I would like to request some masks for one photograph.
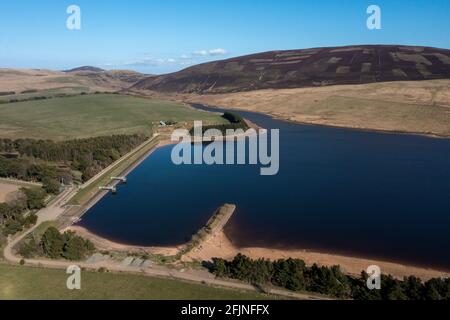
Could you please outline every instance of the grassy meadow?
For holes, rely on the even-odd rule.
[[[219,300],[232,299],[267,299],[268,297],[260,294],[244,291],[214,287],[205,285],[154,277],[128,274],[117,274],[82,271],[81,278],[81,290],[67,290],[66,283],[68,275],[62,270],[3,265],[0,264],[0,300],[32,299],[43,300],[53,299],[57,300],[108,299],[158,300],[179,299],[215,299]]]
[[[117,134],[128,134],[141,133],[150,135],[154,126],[158,124],[160,120],[170,120],[180,122],[191,122],[195,120],[201,120],[207,123],[224,123],[225,120],[218,115],[194,110],[178,103],[165,101],[153,100],[130,96],[110,94],[96,94],[94,95],[83,95],[72,97],[68,97],[12,103],[0,104],[0,137],[13,139],[22,138],[50,139],[54,141]]]

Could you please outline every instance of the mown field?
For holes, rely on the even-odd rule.
[[[179,103],[147,99],[123,95],[105,94],[97,94],[95,95],[82,95],[78,96],[12,103],[0,104],[0,137],[13,139],[22,138],[28,138],[60,140],[117,134],[132,134],[136,133],[151,134],[152,128],[158,124],[160,120],[166,121],[170,120],[180,122],[191,122],[195,120],[201,120],[207,123],[224,123],[225,120],[218,115],[197,111],[187,107]]]
[[[64,270],[60,270],[0,265],[0,300],[13,299],[36,299],[40,300],[51,299],[122,299],[145,300],[172,299],[263,299],[268,297],[255,293],[221,288],[167,279],[136,275],[103,273],[83,271],[81,275],[81,290],[68,290],[66,286],[67,275]]]

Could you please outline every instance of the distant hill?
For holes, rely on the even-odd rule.
[[[83,72],[87,71],[88,72],[102,72],[106,70],[97,67],[89,66],[81,66],[83,67],[79,67],[68,70],[66,70],[63,72],[70,73],[79,72]]]
[[[14,100],[18,100],[35,96],[39,97],[66,94],[78,94],[84,92],[103,92],[120,91],[128,88],[137,82],[141,80],[149,77],[149,75],[127,70],[115,70],[107,71],[99,68],[91,67],[81,67],[70,70],[64,71],[56,71],[41,69],[22,69],[0,68],[0,88],[4,95],[0,95],[0,102]]]
[[[450,78],[450,50],[426,47],[390,45],[362,45],[354,46],[305,49],[301,50],[275,51],[267,52],[207,63],[191,67],[175,73],[147,78],[136,83],[131,89],[165,92],[200,93],[223,93],[247,91],[261,89],[316,87],[341,84],[357,84],[392,81],[413,80],[446,79]]]
[[[152,75],[140,73],[135,71],[129,70],[109,70],[104,73],[114,78],[122,81],[127,83],[134,84],[141,80],[145,79],[151,76],[153,76]]]
[[[88,77],[94,80],[103,82],[108,81],[108,78],[121,81],[126,83],[133,84],[139,81],[149,77],[151,75],[139,73],[139,72],[128,70],[106,70],[99,68],[91,66],[84,66],[64,71],[65,73],[74,74],[81,76]]]

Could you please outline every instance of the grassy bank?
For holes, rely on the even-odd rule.
[[[100,273],[83,271],[81,277],[81,290],[70,291],[66,287],[67,275],[64,270],[58,270],[0,265],[0,300],[5,299],[125,299],[203,299],[263,299],[268,297],[255,293],[221,288],[173,280],[128,274],[122,274]]]
[[[70,139],[123,134],[144,134],[150,136],[154,126],[158,126],[159,121],[193,122],[195,120],[200,120],[207,124],[217,123],[221,124],[226,122],[220,115],[199,111],[186,107],[180,103],[140,98],[131,96],[108,94],[97,94],[95,95],[82,95],[78,96],[12,103],[0,104],[0,137],[13,139],[22,138],[49,139],[56,141]]]

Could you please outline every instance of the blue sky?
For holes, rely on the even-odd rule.
[[[0,5],[0,67],[21,67],[63,69],[84,65],[93,65],[109,69],[113,68],[132,69],[149,73],[163,73],[178,70],[196,63],[263,51],[357,44],[408,44],[450,48],[450,0],[318,0],[314,1],[298,0],[201,0],[184,1],[178,0],[145,1],[133,0],[124,1],[98,0],[47,1],[21,0],[17,1],[2,1]],[[366,25],[366,8],[372,4],[379,5],[382,11],[382,30],[367,30]],[[66,28],[67,8],[71,3],[81,7],[81,30],[70,31]]]

